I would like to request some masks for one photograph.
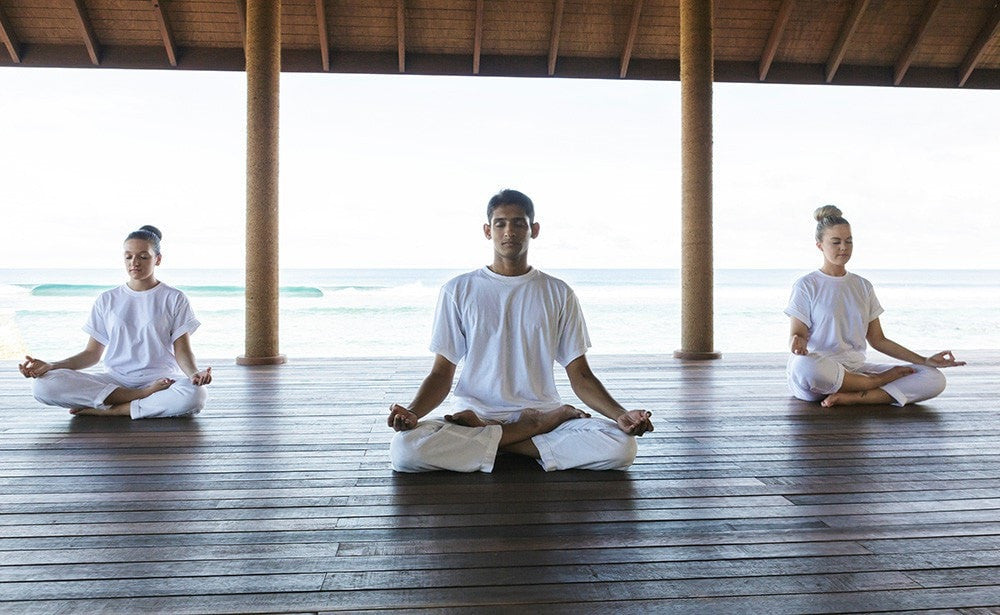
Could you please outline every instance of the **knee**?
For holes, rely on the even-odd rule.
[[[794,355],[790,361],[788,367],[789,381],[796,397],[810,401],[815,400],[817,395],[827,395],[836,391],[838,387],[838,372],[837,367],[832,361],[811,355]]]
[[[38,378],[33,378],[31,384],[33,397],[41,403],[48,405],[54,405],[54,400],[60,392],[60,388],[58,384],[59,377],[54,373],[50,372]]]
[[[618,470],[625,470],[633,464],[637,453],[637,439],[633,436],[627,436],[627,438],[619,441],[619,446],[614,450],[614,454],[609,461],[610,468]]]
[[[175,383],[171,388],[176,387],[178,392],[183,396],[177,416],[198,414],[203,409],[208,399],[208,395],[205,387],[201,386],[195,385],[189,381]]]
[[[419,424],[416,428],[406,431],[396,432],[390,444],[390,459],[393,470],[399,472],[418,472],[426,470],[426,466],[423,461],[422,444],[425,443],[431,426],[426,424]]]
[[[927,367],[922,370],[926,385],[928,399],[940,395],[944,390],[946,386],[946,378],[940,369],[931,367]]]

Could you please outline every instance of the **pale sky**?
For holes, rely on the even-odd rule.
[[[532,262],[542,268],[678,267],[680,251],[679,83],[596,80],[285,74],[281,83],[281,266],[285,268],[392,267],[473,268],[490,260],[490,247],[480,231],[488,198],[503,186],[521,189],[534,199],[542,232],[532,248]],[[715,90],[715,266],[810,269],[821,261],[813,243],[811,210],[824,203],[836,203],[854,225],[854,268],[1000,268],[998,172],[1000,165],[999,91],[717,84]],[[241,73],[0,68],[0,268],[118,268],[123,237],[147,222],[164,230],[164,268],[242,268],[245,198],[245,75]]]

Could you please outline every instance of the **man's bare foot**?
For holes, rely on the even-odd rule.
[[[851,392],[840,392],[832,394],[825,398],[820,404],[824,407],[830,407],[847,405],[876,404],[889,404],[893,402],[893,398],[886,392],[880,389],[875,390]]]
[[[145,398],[157,392],[169,388],[176,381],[169,378],[163,378],[155,381],[146,387],[138,388],[134,388],[120,387],[114,390],[103,402],[108,405],[114,406]]]
[[[144,394],[140,397],[135,398],[137,399],[142,399],[151,395],[157,392],[168,388],[175,383],[175,380],[167,378],[163,378],[155,381],[146,387],[139,389],[140,393]]]
[[[451,423],[468,427],[482,427],[493,424],[498,424],[495,422],[486,421],[479,417],[472,409],[466,409],[444,417],[445,421]]]

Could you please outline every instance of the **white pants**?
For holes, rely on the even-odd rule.
[[[830,358],[811,353],[805,356],[792,355],[787,366],[788,383],[794,397],[806,401],[818,401],[841,389],[847,368]],[[944,375],[936,368],[921,365],[911,364],[916,372],[879,387],[893,398],[895,404],[900,406],[926,400],[937,396],[944,390],[946,382]],[[859,369],[851,369],[851,373],[870,374],[881,373],[897,365],[869,363],[865,362]]]
[[[502,433],[502,426],[468,427],[448,423],[442,420],[421,421],[413,430],[397,432],[390,444],[390,456],[393,469],[400,472],[419,472],[437,470],[468,472],[492,472]],[[583,418],[566,421],[551,431],[530,438],[540,454],[539,464],[547,471],[571,469],[610,470],[623,470],[629,467],[635,459],[637,447],[634,437],[624,433],[614,422],[596,418]],[[502,422],[515,422],[521,413],[513,413]]]
[[[41,377],[33,380],[32,391],[35,399],[44,404],[68,408],[87,408],[106,409],[110,407],[104,401],[117,387],[133,388],[106,373],[91,373],[68,369],[51,370]],[[132,401],[130,405],[131,419],[172,417],[197,414],[203,409],[208,396],[203,386],[195,386],[187,377],[178,380],[168,388],[154,393],[146,398]]]

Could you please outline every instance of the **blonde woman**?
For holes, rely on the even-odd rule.
[[[901,406],[935,397],[945,389],[945,378],[938,368],[965,365],[948,350],[926,357],[916,353],[885,336],[879,318],[883,310],[869,281],[845,269],[854,249],[850,225],[836,206],[828,205],[816,210],[816,245],[823,256],[823,266],[796,281],[785,313],[791,320],[791,354],[787,370],[789,386],[794,396],[805,401],[821,401],[824,407],[858,404],[893,404]],[[884,354],[904,362],[904,366],[867,362],[866,351],[868,345]]]

